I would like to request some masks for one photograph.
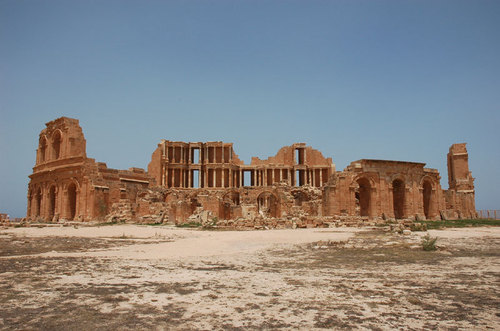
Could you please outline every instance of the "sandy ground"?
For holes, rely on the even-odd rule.
[[[500,227],[487,227],[428,231],[432,236],[438,236],[438,251],[426,252],[421,249],[421,237],[426,234],[417,232],[405,236],[374,229],[356,229],[350,228],[250,231],[204,231],[163,227],[125,225],[94,227],[12,228],[0,230],[0,329],[75,330],[102,329],[205,330],[218,329],[369,329],[382,330],[405,329],[461,329],[500,330],[500,252]]]

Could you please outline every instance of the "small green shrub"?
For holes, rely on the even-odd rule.
[[[430,235],[428,234],[422,238],[422,242],[421,242],[423,250],[426,251],[433,251],[437,250],[437,249],[436,245],[435,245],[438,238],[436,237],[430,237]]]

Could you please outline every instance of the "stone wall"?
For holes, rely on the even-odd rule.
[[[336,171],[331,158],[325,158],[322,153],[303,143],[283,147],[275,155],[264,160],[254,157],[249,165],[245,165],[234,151],[232,143],[216,142],[177,142],[162,140],[152,154],[147,172],[139,168],[120,170],[108,168],[105,163],[86,157],[86,142],[78,120],[63,117],[47,123],[40,134],[36,160],[28,187],[27,219],[44,221],[73,220],[87,221],[102,220],[122,222],[159,223],[217,223],[221,226],[248,227],[288,227],[325,226],[339,222],[360,224],[398,219],[476,218],[473,179],[468,167],[468,156],[465,144],[452,145],[448,154],[449,190],[443,190],[440,185],[440,176],[437,170],[426,168],[424,163],[363,159],[352,162],[344,171]]]

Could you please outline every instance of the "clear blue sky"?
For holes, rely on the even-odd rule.
[[[332,158],[340,171],[352,161],[362,158],[391,159],[423,162],[441,172],[443,188],[447,188],[446,154],[451,143],[468,142],[471,173],[476,179],[476,202],[479,209],[500,209],[499,145],[500,115],[500,1],[424,1],[249,1],[184,1],[0,0],[0,211],[19,217],[25,215],[28,177],[34,164],[39,133],[47,122],[61,116],[78,118],[87,138],[87,155],[116,168],[146,167],[159,140],[206,141],[221,140],[234,143],[236,153],[247,163],[252,156],[267,157],[275,154],[280,147],[297,142],[305,142]]]

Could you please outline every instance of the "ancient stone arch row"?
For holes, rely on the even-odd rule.
[[[42,218],[46,220],[51,220],[55,217],[70,220],[74,220],[79,213],[80,206],[78,197],[80,193],[80,185],[76,179],[69,179],[59,182],[53,181],[34,184],[29,187],[28,196],[28,216],[32,218]]]
[[[217,215],[226,219],[246,218],[251,221],[259,217],[267,218],[364,216],[372,219],[401,218],[474,217],[474,181],[468,168],[468,156],[465,144],[453,144],[448,154],[448,190],[441,189],[439,171],[425,167],[425,163],[388,160],[362,159],[353,162],[342,171],[336,171],[331,158],[325,158],[322,153],[303,143],[297,143],[281,148],[276,155],[263,160],[254,157],[246,166],[233,151],[232,143],[214,142],[197,142],[187,143],[162,140],[153,153],[147,171],[137,168],[121,170],[107,168],[105,163],[86,157],[86,142],[78,120],[64,117],[46,123],[46,128],[40,132],[36,163],[30,178],[27,216],[48,221],[55,218],[93,220],[109,216],[123,204],[133,209],[130,218],[150,217],[162,208],[161,215],[168,213],[177,220],[187,220],[193,213]],[[167,189],[173,194],[161,202],[148,192],[160,193]]]
[[[438,214],[438,203],[436,195],[436,191],[438,184],[434,179],[427,175],[421,176],[417,187],[418,191],[412,192],[413,185],[414,183],[403,174],[394,174],[388,178],[387,192],[389,197],[390,212],[383,211],[378,208],[381,204],[379,200],[380,196],[377,192],[377,184],[372,176],[365,174],[361,174],[353,178],[351,186],[355,198],[357,213],[360,216],[367,216],[371,217],[378,216],[382,216],[393,217],[397,219],[412,217],[416,214],[424,216],[428,219],[435,218]],[[420,204],[413,208],[407,207],[411,202],[412,195],[422,200]]]
[[[56,160],[60,158],[62,154],[63,134],[61,130],[57,129],[50,134],[51,135],[43,134],[40,136],[38,154],[38,163],[41,163],[53,160]]]

